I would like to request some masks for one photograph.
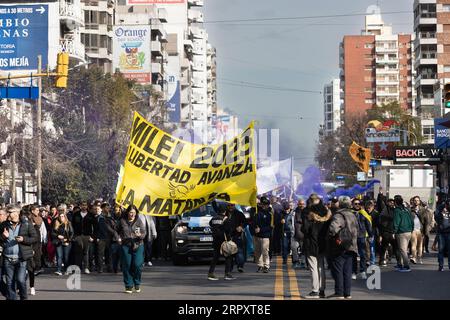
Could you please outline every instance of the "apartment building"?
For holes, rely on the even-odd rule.
[[[345,119],[364,114],[366,110],[378,105],[394,101],[398,101],[402,108],[414,114],[415,99],[413,61],[414,57],[412,49],[412,42],[413,38],[411,35],[393,34],[392,27],[385,24],[382,19],[381,13],[378,7],[372,8],[373,12],[365,16],[365,26],[360,35],[346,35],[340,45],[340,75],[342,95],[344,102]]]
[[[84,25],[81,29],[81,42],[85,47],[85,51],[89,64],[96,64],[103,68],[104,72],[112,72],[112,32],[114,21],[114,14],[115,0],[80,0],[84,16]]]
[[[340,86],[340,79],[333,79],[332,81],[324,86],[323,94],[324,100],[324,122],[323,131],[324,135],[329,135],[334,133],[341,125],[341,112],[342,104]]]

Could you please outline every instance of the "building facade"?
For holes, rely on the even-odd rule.
[[[323,93],[324,99],[324,123],[323,132],[325,135],[329,135],[336,131],[341,125],[341,108],[342,102],[340,96],[341,95],[340,88],[340,79],[333,79],[330,83],[325,85]]]
[[[400,106],[414,114],[415,99],[413,61],[412,43],[413,37],[409,35],[398,35],[392,33],[392,27],[384,24],[379,8],[375,7],[372,12],[365,17],[365,27],[361,35],[351,36],[345,36],[340,46],[340,76],[343,93],[345,119],[365,114],[366,110],[371,108],[375,105],[380,105],[395,101],[399,102]]]
[[[104,72],[112,72],[112,32],[114,21],[114,14],[115,0],[80,0],[84,18],[84,25],[81,29],[81,41],[84,46],[87,59],[90,64],[95,64],[103,68]]]

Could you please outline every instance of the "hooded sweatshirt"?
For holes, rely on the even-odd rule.
[[[316,205],[309,205],[306,209],[306,213],[304,221],[301,229],[304,235],[303,249],[306,255],[313,256],[317,256],[321,254],[324,254],[327,248],[327,232],[330,221],[332,214],[330,210],[323,205],[321,200],[320,203]]]

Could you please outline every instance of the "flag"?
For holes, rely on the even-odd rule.
[[[371,150],[360,146],[353,141],[353,142],[349,149],[349,152],[352,158],[357,164],[359,168],[363,171],[367,173],[369,171],[371,155]]]
[[[230,140],[218,145],[205,145],[193,144],[175,137],[167,133],[148,122],[139,114],[135,113],[131,131],[129,147],[125,160],[123,174],[118,190],[116,202],[123,207],[135,205],[141,213],[156,216],[175,216],[202,206],[216,198],[225,201],[246,206],[256,206],[256,163],[254,130],[252,122],[244,132]]]
[[[275,162],[270,166],[260,168],[257,172],[257,182],[258,194],[263,194],[276,189],[282,186],[291,184],[292,157],[287,159],[280,161]]]

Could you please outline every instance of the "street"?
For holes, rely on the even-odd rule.
[[[281,257],[274,257],[271,270],[268,274],[256,273],[256,265],[249,261],[245,266],[245,273],[234,273],[237,279],[233,281],[223,281],[223,264],[218,265],[216,271],[219,281],[208,281],[206,277],[209,264],[207,261],[201,262],[192,262],[186,266],[174,266],[169,262],[156,261],[152,267],[145,267],[143,274],[143,280],[140,293],[127,294],[123,292],[122,274],[113,275],[106,273],[100,274],[94,273],[81,275],[81,290],[68,290],[66,284],[67,276],[58,277],[52,273],[40,274],[36,279],[36,296],[29,296],[29,300],[184,300],[298,300],[310,292],[310,273],[306,270],[293,270],[290,264],[283,266]],[[450,299],[450,270],[446,269],[442,272],[437,272],[437,262],[436,253],[430,253],[424,257],[424,265],[412,265],[412,273],[399,273],[394,271],[394,263],[382,269],[380,290],[368,290],[364,280],[353,280],[352,295],[354,300],[388,300],[411,299]],[[328,270],[326,296],[334,293],[334,282]]]

